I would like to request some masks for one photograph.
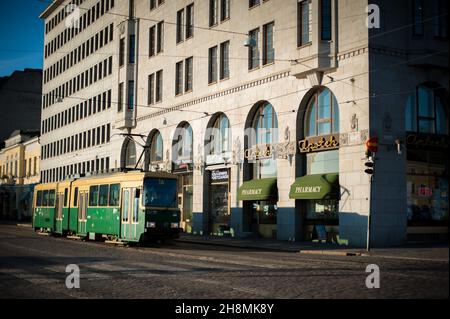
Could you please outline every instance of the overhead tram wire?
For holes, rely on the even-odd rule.
[[[249,33],[246,33],[234,31],[230,31],[218,29],[207,27],[203,27],[196,25],[189,25],[189,26],[205,31],[226,33],[238,35],[242,35],[249,36]],[[400,31],[406,28],[409,28],[415,25],[414,23],[409,23],[390,30],[378,33],[368,37],[369,40],[375,38],[394,32]],[[447,14],[433,16],[429,18],[421,20],[424,23],[449,15]],[[108,11],[104,13],[109,14],[117,16],[124,17],[128,20],[130,17],[129,15],[116,13]],[[134,19],[138,19],[157,23],[162,21],[153,19],[141,17],[134,17]],[[178,24],[175,22],[163,21],[166,24],[177,26]],[[347,45],[364,41],[366,39],[349,42],[345,45]],[[351,16],[345,17],[347,18],[364,15],[369,15],[367,13]],[[43,3],[51,4],[54,2],[50,2],[41,0],[36,0]],[[298,27],[296,26],[285,28],[279,30],[283,30]],[[87,11],[91,10],[82,7],[77,8]],[[324,52],[318,52],[318,54],[326,53],[329,52],[324,50]],[[285,61],[296,61],[293,59],[286,59]],[[192,57],[190,56],[182,56],[185,58]],[[57,6],[61,6],[64,4],[62,3]],[[182,26],[187,26],[186,24],[182,24]]]
[[[326,84],[333,84],[341,82],[370,73],[379,71],[383,69],[390,68],[409,63],[412,61],[421,59],[443,53],[449,53],[445,50],[441,50],[436,52],[419,56],[413,59],[409,59],[409,60],[391,64],[357,74],[353,74],[341,79],[333,79],[335,80]],[[310,90],[312,88],[306,88],[298,90],[283,95],[267,98],[269,100],[286,96],[296,94]],[[150,105],[145,105],[135,104],[136,107],[140,107],[150,109],[152,108],[161,110],[162,111],[166,111],[177,106],[165,108],[163,107],[158,107]],[[4,88],[4,90],[14,91],[20,93],[26,93],[44,96],[45,94],[39,92],[20,90]],[[55,95],[53,96],[57,98],[70,99],[75,99],[83,101],[88,101],[89,99],[80,97],[72,96],[62,97],[64,96]],[[204,114],[206,112],[189,110],[184,109],[182,110],[174,110],[173,111]],[[230,111],[246,107],[254,104],[249,104],[226,110]],[[379,95],[376,93],[369,94],[368,98],[372,97],[376,97]],[[111,104],[119,105],[120,104],[127,104],[122,102],[122,103],[111,101]],[[339,103],[349,103],[353,101],[351,100],[344,102]],[[152,115],[150,114],[146,115],[143,116]]]

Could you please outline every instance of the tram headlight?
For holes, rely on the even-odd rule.
[[[156,228],[156,223],[154,222],[147,222],[146,225],[147,228]]]
[[[178,228],[179,226],[179,224],[177,223],[171,223],[171,228]]]

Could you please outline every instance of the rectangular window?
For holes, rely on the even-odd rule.
[[[120,184],[111,184],[109,190],[109,206],[115,207],[119,206],[120,200],[119,202],[120,196]]]
[[[176,63],[176,65],[175,88],[175,95],[177,95],[182,94],[183,86],[183,61]]]
[[[259,48],[259,29],[255,29],[249,32],[249,33],[251,41],[252,42],[248,50],[249,50],[249,70],[255,69],[255,68],[259,67],[259,61],[260,57]]]
[[[221,0],[221,21],[223,21],[230,18],[230,0]]]
[[[99,188],[99,197],[98,206],[102,206],[103,207],[108,206],[108,205],[109,185],[101,185]]]
[[[208,62],[208,80],[209,84],[217,82],[217,53],[218,49],[217,46],[216,46],[209,49]]]
[[[150,10],[152,10],[156,8],[156,0],[150,0]]]
[[[326,41],[331,41],[332,23],[332,15],[331,0],[321,0],[320,4],[321,20],[321,40]]]
[[[310,43],[310,11],[311,9],[310,0],[306,0],[304,1],[298,2],[298,6],[297,11],[298,11],[297,16],[298,21],[297,22],[298,26],[297,45],[300,46]]]
[[[192,91],[193,87],[193,57],[191,57],[185,60],[185,92],[187,92]]]
[[[210,27],[214,26],[218,24],[218,0],[210,0],[209,3],[209,25]]]
[[[421,0],[414,0],[413,3],[413,11],[414,9],[413,16],[413,20],[414,18],[413,25],[413,31],[414,35],[423,35],[424,31],[424,23],[423,18],[424,14],[423,9],[423,1]]]
[[[177,12],[177,16],[176,35],[176,42],[179,43],[183,41],[184,40],[183,36],[184,34],[183,29],[184,31],[184,9],[182,9]]]
[[[90,187],[89,196],[89,206],[98,206],[98,201],[99,187],[97,186],[92,186]]]
[[[157,24],[157,42],[156,53],[159,53],[163,51],[164,43],[164,21],[162,21]]]
[[[249,0],[249,7],[251,8],[260,4],[260,0]]]
[[[55,190],[50,190],[48,194],[48,206],[53,207],[55,206]]]
[[[220,79],[222,80],[228,78],[229,78],[229,48],[230,42],[229,41],[222,43],[220,46]]]
[[[263,26],[263,63],[264,65],[269,64],[274,62],[275,50],[274,51],[273,38],[273,32],[274,24],[273,22]]]
[[[150,57],[154,56],[156,51],[155,50],[156,29],[156,26],[154,26],[149,29],[149,55]]]
[[[155,78],[154,80],[155,75],[154,74],[150,74],[148,78],[148,103],[149,105],[154,103],[154,96]]]
[[[134,81],[129,81],[128,84],[128,104],[127,102],[128,109],[133,109],[134,107]]]
[[[63,206],[66,207],[67,207],[68,201],[68,188],[65,188],[64,191],[64,202]]]
[[[42,203],[43,199],[42,195],[42,191],[38,191],[36,197],[36,207],[40,207],[43,206]]]
[[[49,196],[48,192],[49,192],[48,190],[44,190],[43,193],[43,197],[41,198],[43,198],[42,202],[42,206],[45,207],[49,206],[48,204]]]
[[[435,11],[433,15],[433,16],[437,17],[437,20],[435,24],[435,36],[438,37],[443,38],[447,38],[448,36],[448,1],[446,0],[437,0],[436,4],[435,5]]]
[[[163,71],[161,70],[156,73],[156,102],[161,102],[162,100],[163,81]]]
[[[123,108],[123,104],[124,90],[124,84],[123,82],[119,84],[118,97],[118,112],[121,112]],[[90,109],[89,110],[90,112]]]
[[[125,47],[125,38],[121,38],[120,40],[119,49],[119,65],[120,67],[124,65],[124,61]]]
[[[130,35],[129,42],[129,57],[128,61],[130,64],[134,64],[135,62],[135,35]]]
[[[194,33],[194,4],[191,4],[186,7],[186,39],[193,37]]]

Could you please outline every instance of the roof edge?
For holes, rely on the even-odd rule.
[[[39,18],[44,19],[46,19],[50,14],[54,12],[56,8],[60,6],[64,1],[65,0],[55,0],[40,14]]]

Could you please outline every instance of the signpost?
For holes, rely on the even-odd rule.
[[[365,144],[366,148],[366,155],[367,159],[372,158],[372,160],[365,163],[366,168],[364,172],[371,176],[370,177],[370,183],[369,208],[367,224],[367,231],[366,250],[370,252],[370,237],[371,219],[372,201],[372,197],[373,177],[375,165],[375,155],[378,151],[378,137],[374,137],[368,139]]]

